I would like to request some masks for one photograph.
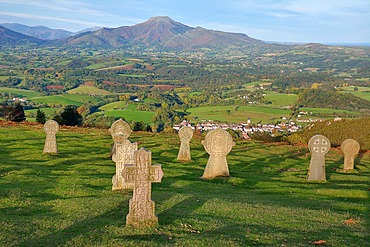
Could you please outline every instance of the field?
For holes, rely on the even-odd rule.
[[[266,95],[264,97],[267,101],[271,101],[272,105],[277,106],[291,106],[295,105],[297,100],[298,96],[297,94],[285,94],[270,92],[266,91]]]
[[[200,142],[205,136],[195,135],[191,142],[192,162],[176,162],[180,141],[176,134],[133,133],[129,139],[140,142],[139,147],[144,147],[152,151],[153,164],[161,163],[164,174],[162,183],[152,183],[152,195],[160,225],[152,229],[137,229],[125,226],[125,218],[128,212],[128,202],[132,195],[132,191],[111,192],[111,178],[115,171],[114,163],[109,155],[112,139],[108,130],[69,128],[62,127],[57,135],[59,155],[42,155],[45,136],[41,125],[29,126],[16,124],[0,126],[1,147],[0,166],[0,246],[172,246],[310,246],[325,241],[325,246],[369,246],[369,198],[370,153],[365,153],[356,159],[356,170],[346,173],[341,170],[343,159],[337,149],[332,149],[326,157],[327,182],[307,182],[306,177],[310,156],[306,147],[265,144],[239,140],[228,156],[228,161],[231,177],[208,180],[201,179],[208,156]]]
[[[100,89],[94,86],[92,86],[82,85],[77,88],[67,91],[68,94],[79,94],[96,95],[108,95],[113,94],[105,90]]]
[[[11,88],[4,87],[0,87],[0,92],[4,92],[9,93],[16,95],[20,95],[24,97],[29,98],[36,97],[40,95],[40,93],[34,91],[21,89]]]
[[[282,117],[290,117],[291,111],[287,109],[272,108],[259,106],[240,106],[236,108],[235,106],[208,106],[204,107],[200,107],[188,109],[187,111],[190,112],[192,117],[196,117],[200,120],[217,120],[221,122],[237,123],[246,122],[249,117],[254,124],[261,121],[265,123],[268,122],[275,122]]]
[[[54,104],[67,105],[75,105],[79,106],[85,103],[90,101],[94,103],[100,102],[101,100],[99,96],[94,96],[79,94],[61,94],[63,95],[58,95],[39,97],[35,97],[28,99],[31,101],[38,103]]]

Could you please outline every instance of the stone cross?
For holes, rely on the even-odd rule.
[[[151,182],[160,182],[163,176],[163,172],[160,165],[151,165],[151,151],[146,150],[144,147],[139,150],[135,152],[135,160],[134,165],[125,165],[125,169],[123,170],[122,175],[125,181],[134,183],[133,198],[129,202],[129,212],[126,218],[126,225],[131,225],[135,227],[148,226],[156,225],[158,223],[158,219],[155,215],[155,203],[151,199]]]
[[[308,181],[315,180],[321,180],[325,181],[326,179],[325,166],[325,155],[330,149],[331,144],[328,138],[322,135],[315,135],[310,139],[308,143],[308,147],[311,153],[311,157],[308,175]]]
[[[208,179],[220,176],[224,176],[225,177],[230,176],[227,161],[226,156],[231,150],[234,145],[235,147],[235,142],[233,142],[231,135],[227,132],[220,128],[218,128],[209,132],[206,136],[202,143],[207,153],[210,155],[204,172],[202,178]]]
[[[181,143],[178,155],[177,160],[182,161],[189,161],[191,160],[190,145],[189,143],[193,135],[193,130],[188,126],[183,126],[179,131],[179,135]]]
[[[114,150],[112,154],[112,159],[116,164],[116,172],[112,179],[112,191],[126,189],[133,189],[133,183],[127,183],[123,178],[121,174],[125,167],[125,164],[134,164],[134,153],[138,148],[137,142],[132,143],[127,139],[132,131],[128,123],[121,119],[119,119],[113,123],[109,130],[111,134],[114,141]]]
[[[48,120],[44,125],[44,130],[46,134],[46,138],[44,146],[43,153],[49,153],[58,154],[58,148],[56,138],[56,134],[59,130],[59,124],[54,120]]]
[[[356,140],[352,139],[346,139],[346,140],[342,142],[341,147],[344,157],[344,165],[343,170],[346,171],[354,169],[354,160],[360,149],[360,145]]]

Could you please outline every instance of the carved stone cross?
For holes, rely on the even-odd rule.
[[[325,155],[330,149],[331,144],[328,138],[322,135],[315,135],[310,139],[308,143],[308,147],[311,153],[311,157],[308,176],[308,181],[313,180],[326,180],[325,165]]]
[[[112,179],[112,191],[126,189],[133,189],[133,183],[127,183],[123,178],[121,174],[124,169],[125,169],[124,164],[134,164],[134,151],[136,151],[138,147],[137,143],[132,143],[127,139],[132,131],[129,124],[123,120],[119,119],[113,123],[109,130],[112,136],[114,143],[113,147],[114,151],[112,153],[112,159],[116,164],[116,172]]]
[[[182,161],[189,161],[191,160],[190,145],[189,143],[193,135],[193,130],[188,126],[184,126],[179,130],[179,134],[178,132],[181,142],[181,143],[178,155],[177,160]]]
[[[59,130],[59,124],[54,120],[48,120],[44,125],[44,130],[46,134],[46,138],[44,146],[43,153],[51,153],[58,154],[58,148],[56,138],[56,134]]]
[[[144,147],[134,153],[134,165],[125,165],[125,169],[123,170],[122,175],[125,181],[130,182],[134,184],[133,195],[129,202],[129,212],[126,218],[126,225],[131,225],[135,227],[148,226],[154,225],[158,223],[158,219],[155,215],[155,203],[151,199],[151,182],[160,182],[163,176],[163,172],[160,165],[151,165],[151,151],[146,150]]]
[[[341,147],[344,157],[344,165],[343,169],[344,171],[353,170],[354,168],[354,160],[360,149],[360,145],[356,140],[352,139],[346,139],[346,140],[342,142]]]

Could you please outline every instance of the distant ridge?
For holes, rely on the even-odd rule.
[[[141,46],[160,47],[170,49],[189,49],[205,47],[210,47],[223,46],[223,47],[239,45],[256,45],[265,44],[264,42],[250,37],[244,34],[223,32],[219,31],[205,29],[200,27],[194,28],[175,21],[166,16],[151,17],[148,21],[131,26],[124,26],[116,28],[103,28],[96,31],[82,33],[57,42],[61,45],[87,45],[112,47],[129,46]]]
[[[35,44],[41,44],[45,42],[45,41],[42,40],[37,38],[26,35],[16,32],[13,31],[2,26],[0,26],[0,45],[16,45]]]
[[[61,29],[52,29],[45,26],[29,26],[16,23],[2,23],[4,24],[0,24],[2,26],[16,32],[41,39],[48,40],[60,39],[69,37],[75,35],[75,33],[71,32]]]

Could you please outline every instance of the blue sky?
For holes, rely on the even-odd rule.
[[[43,25],[52,28],[59,28],[71,31],[76,31],[95,26],[116,27],[134,25],[145,21],[153,16],[168,16],[174,20],[192,27],[200,26],[204,28],[229,32],[237,32],[246,34],[251,37],[267,41],[299,42],[340,43],[370,43],[370,0],[50,0],[49,0],[0,0],[0,23],[19,23],[32,26]]]

